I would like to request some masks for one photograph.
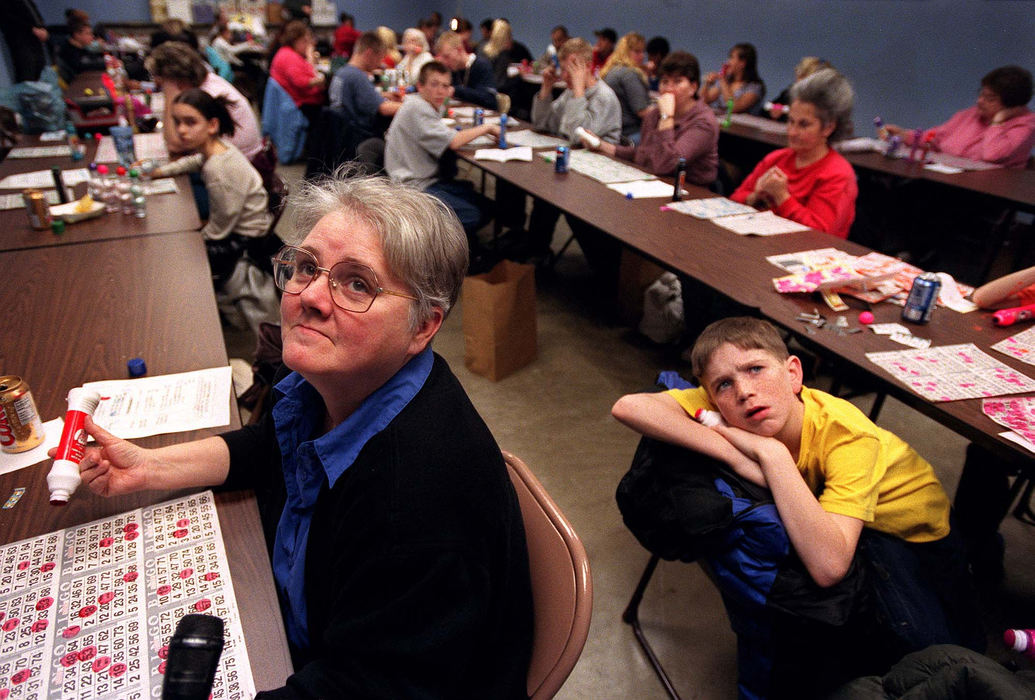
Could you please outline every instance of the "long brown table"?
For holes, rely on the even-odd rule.
[[[44,421],[63,414],[67,389],[88,381],[124,377],[128,358],[144,357],[150,374],[157,375],[226,365],[227,356],[211,286],[204,243],[195,231],[54,246],[43,255],[33,250],[0,251],[0,265],[5,271],[5,284],[0,292],[0,304],[5,310],[3,337],[0,347],[0,373],[20,375],[28,381]],[[292,670],[258,512],[253,493],[217,493],[217,506],[256,688],[280,687]],[[14,509],[0,511],[0,544],[36,536],[172,498],[185,492],[149,492],[104,499],[81,487],[64,508],[51,507],[45,479],[49,461],[0,476],[0,492],[5,500],[15,486],[28,489]],[[150,448],[217,434],[240,425],[235,403],[231,397],[231,425],[220,428],[151,437],[133,441]]]
[[[38,231],[31,228],[24,206],[0,211],[0,251],[58,246],[88,242],[196,230],[201,226],[188,176],[176,176],[177,193],[151,195],[147,197],[147,216],[144,220],[118,212],[108,212],[96,218],[67,225],[63,234],[55,236],[50,230]],[[49,169],[56,165],[65,170],[86,168],[96,154],[96,143],[87,143],[86,158],[75,163],[67,156],[58,157],[17,159],[8,157],[0,165],[0,179],[9,175]],[[62,145],[63,142],[42,143],[38,137],[21,136],[17,146]],[[85,182],[75,186],[75,196],[82,196],[86,191]],[[5,189],[0,192],[7,194],[21,194],[20,189]]]
[[[1035,171],[1023,169],[1010,169],[1002,168],[953,174],[941,173],[923,168],[922,164],[899,158],[889,158],[874,152],[859,153],[844,153],[845,158],[855,167],[870,171],[912,180],[926,180],[943,186],[971,191],[1030,209],[1035,207]],[[758,145],[762,153],[787,146],[786,134],[775,133],[744,124],[733,123],[720,130],[720,154],[724,140],[732,138]]]
[[[752,309],[790,331],[806,345],[820,349],[824,355],[858,370],[862,375],[873,380],[874,387],[889,394],[1005,458],[1035,466],[1033,454],[996,435],[1004,429],[982,415],[979,400],[931,403],[914,393],[866,358],[864,352],[904,349],[881,336],[866,332],[844,335],[822,329],[813,335],[796,318],[799,313],[822,305],[809,296],[778,294],[772,287],[771,278],[786,274],[765,260],[767,256],[835,246],[858,256],[870,249],[815,230],[767,237],[739,236],[708,221],[660,209],[666,199],[627,199],[592,179],[575,172],[558,174],[538,156],[530,163],[477,161],[470,150],[461,152],[462,159],[596,227],[660,265],[693,278],[734,301]],[[964,315],[948,310],[937,310],[933,324],[913,328],[916,335],[931,338],[933,346],[971,342],[987,352],[990,345],[1017,332],[1017,328],[994,328],[987,312],[974,312]],[[880,322],[900,321],[901,308],[888,304],[877,304],[872,310]],[[1000,353],[990,351],[996,358],[1028,375],[1035,375],[1035,369]],[[704,188],[687,186],[690,198],[715,196]],[[835,314],[824,307],[822,312],[832,321]],[[847,313],[855,327],[857,310]]]

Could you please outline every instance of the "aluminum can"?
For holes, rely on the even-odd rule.
[[[28,214],[30,224],[34,230],[48,230],[52,220],[49,207],[44,194],[40,189],[30,188],[23,191],[23,198]]]
[[[473,123],[476,127],[484,124],[484,108],[475,108],[473,116]]]
[[[569,170],[569,147],[561,145],[556,147],[555,164],[555,173],[567,173]]]
[[[41,420],[27,383],[22,378],[12,375],[0,376],[0,450],[9,453],[21,453],[37,446],[44,440],[44,432]]]
[[[902,312],[902,318],[907,321],[915,323],[928,323],[935,307],[941,287],[941,281],[935,273],[928,272],[918,275],[914,280]]]

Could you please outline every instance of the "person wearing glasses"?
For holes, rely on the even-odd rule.
[[[362,178],[339,172],[335,178],[305,185],[294,203],[301,242],[284,247],[273,259],[276,282],[283,294],[281,310],[284,371],[274,388],[275,403],[264,421],[220,436],[158,449],[142,449],[87,422],[86,428],[97,444],[87,449],[79,471],[94,492],[110,496],[143,490],[191,488],[254,489],[258,498],[295,671],[283,687],[258,697],[386,697],[525,698],[532,636],[532,609],[527,550],[520,508],[496,442],[445,361],[431,350],[431,342],[459,295],[468,260],[466,238],[453,212],[435,197],[382,178]]]

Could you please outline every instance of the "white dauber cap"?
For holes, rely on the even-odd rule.
[[[81,387],[77,387],[70,390],[67,397],[68,403],[68,410],[73,411],[80,411],[92,416],[96,409],[101,399],[99,393],[95,391]]]
[[[78,464],[70,460],[62,459],[56,459],[47,477],[47,482],[50,493],[50,501],[52,505],[62,505],[66,503],[81,483],[81,479]]]
[[[698,409],[695,414],[694,417],[697,421],[706,427],[714,427],[720,425],[727,425],[719,412],[702,409]]]

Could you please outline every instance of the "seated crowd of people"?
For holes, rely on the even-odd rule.
[[[306,158],[338,177],[308,179],[298,197],[294,237],[273,258],[268,280],[281,294],[268,312],[283,323],[283,363],[273,408],[259,424],[199,442],[153,450],[138,448],[86,422],[95,441],[80,467],[91,488],[108,496],[157,487],[255,488],[260,495],[274,573],[296,671],[273,696],[446,697],[526,697],[525,677],[532,640],[532,608],[527,553],[518,504],[493,437],[431,342],[457,299],[464,275],[486,269],[497,254],[548,263],[561,210],[499,181],[493,203],[458,174],[455,151],[501,131],[496,121],[456,129],[442,119],[451,100],[493,111],[526,98],[532,128],[666,177],[681,168],[688,184],[723,189],[719,120],[733,112],[786,120],[788,146],[768,153],[726,196],[845,239],[856,217],[857,175],[835,145],[852,132],[853,89],[849,78],[824,60],[807,56],[795,69],[795,81],[768,106],[755,45],[733,45],[721,70],[703,74],[696,55],[661,38],[601,28],[592,43],[557,25],[539,58],[517,40],[506,18],[482,21],[477,45],[468,20],[428,18],[398,35],[385,26],[363,32],[346,13],[328,46],[334,70],[321,63],[314,31],[303,18],[287,21],[266,49],[270,76],[306,119]],[[855,580],[841,637],[829,636],[793,648],[834,656],[831,639],[850,644],[853,664],[830,664],[829,684],[886,668],[906,654],[939,643],[985,648],[967,557],[995,545],[980,503],[962,503],[960,523],[931,465],[900,438],[874,424],[849,402],[804,386],[803,367],[771,325],[758,319],[728,318],[708,325],[692,346],[692,369],[699,388],[624,396],[613,406],[613,416],[635,431],[710,458],[740,481],[769,489],[792,546],[817,591]],[[222,20],[202,43],[180,22],[156,31],[145,68],[164,98],[163,133],[172,161],[150,175],[192,174],[213,270],[221,265],[224,285],[235,274],[225,255],[246,250],[271,230],[266,150],[253,101],[233,84],[243,55],[264,43]],[[1031,72],[1005,65],[985,75],[976,104],[926,132],[886,125],[886,137],[923,138],[934,150],[1014,168],[1025,166],[1035,143]],[[88,17],[73,13],[56,59],[67,77],[108,67]],[[604,280],[616,278],[621,250],[616,240],[573,216],[567,220],[590,266]],[[1035,275],[1028,270],[974,294],[983,307],[1029,298]],[[493,214],[508,230],[491,250],[478,236]],[[202,44],[231,66],[230,79],[218,75]],[[353,159],[388,179],[335,168]],[[521,70],[538,71],[535,92],[526,91]],[[719,413],[714,427],[695,421],[701,409]]]

